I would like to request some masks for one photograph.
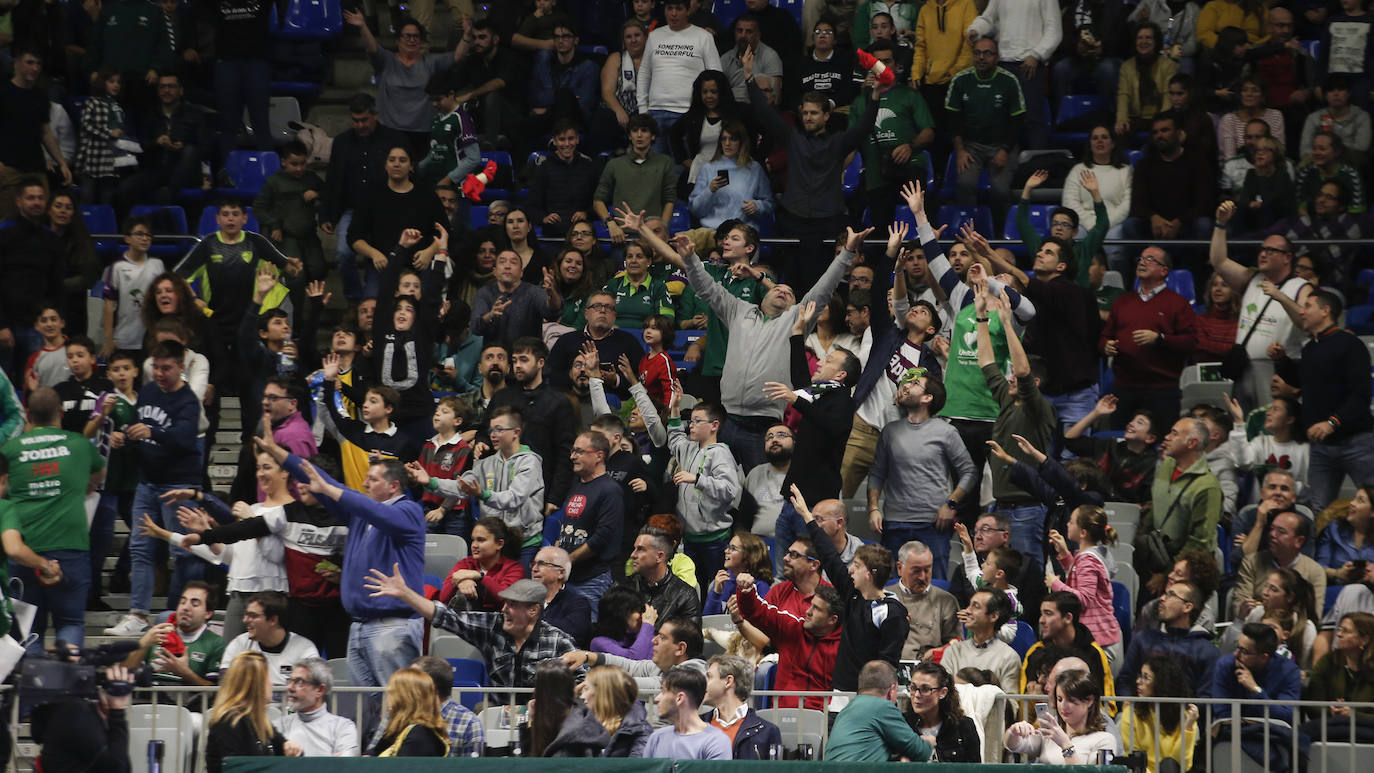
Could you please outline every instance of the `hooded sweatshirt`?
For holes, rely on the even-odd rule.
[[[682,520],[686,541],[711,541],[722,535],[727,537],[732,521],[729,510],[741,493],[742,483],[739,468],[728,446],[718,442],[703,446],[689,439],[682,427],[680,418],[669,421],[668,447],[682,470],[697,475],[695,483],[679,483],[677,511]]]
[[[805,630],[803,618],[786,611],[760,598],[754,588],[748,594],[737,590],[735,595],[742,617],[768,635],[776,647],[779,655],[774,688],[781,691],[826,691],[831,689],[831,676],[834,672],[842,628],[838,625],[825,635],[818,637]],[[819,697],[803,698],[805,709],[824,710],[823,699]],[[777,698],[780,708],[795,708],[799,699],[794,697]]]
[[[1069,591],[1079,598],[1083,606],[1081,621],[1090,631],[1098,645],[1105,647],[1122,641],[1122,633],[1113,611],[1113,591],[1110,578],[1116,573],[1116,562],[1105,545],[1098,545],[1059,558],[1066,571],[1064,580],[1056,579],[1052,584],[1052,591]]]
[[[542,458],[525,445],[521,445],[509,458],[498,452],[490,454],[477,461],[471,469],[461,477],[482,487],[481,507],[485,514],[500,517],[508,526],[518,530],[524,541],[542,536],[544,487]],[[462,497],[457,481],[431,477],[428,489],[449,497]]]

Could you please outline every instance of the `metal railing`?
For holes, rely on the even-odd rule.
[[[1282,754],[1292,771],[1297,771],[1300,749],[1298,729],[1304,718],[1323,718],[1319,731],[1311,737],[1313,752],[1306,768],[1310,773],[1355,772],[1359,752],[1374,751],[1374,745],[1358,745],[1356,711],[1374,711],[1374,702],[1277,701],[1248,699],[1183,698],[1147,698],[1132,696],[1106,696],[1103,707],[1116,709],[1117,723],[1137,705],[1163,706],[1172,704],[1180,706],[1180,729],[1186,720],[1186,704],[1196,704],[1200,714],[1194,731],[1202,740],[1203,770],[1214,771],[1219,766],[1237,772],[1245,766],[1269,772],[1275,755]],[[207,712],[215,697],[216,687],[155,687],[135,689],[134,705],[158,704],[175,706],[193,714],[191,707]],[[382,687],[336,686],[326,700],[331,712],[357,720],[366,717],[379,703]],[[507,706],[515,718],[533,689],[459,685],[454,692],[502,695],[502,700],[489,702],[486,707]],[[832,715],[831,699],[852,697],[853,693],[754,690],[754,698],[770,699],[775,707],[779,698],[821,698],[826,716]],[[486,743],[482,749],[487,756],[506,756],[516,744],[511,737],[521,723],[518,719],[509,726],[484,728],[487,738],[505,743]],[[1001,695],[991,711],[1001,713],[1010,704],[1016,718],[1034,717],[1034,703],[1047,700],[1046,695]],[[802,744],[805,719],[805,700],[798,700],[795,708],[778,709],[783,715],[796,710],[796,726],[783,729],[783,744],[793,749]],[[1269,753],[1262,761],[1245,757],[1240,740],[1243,727],[1260,727],[1259,736]],[[203,770],[207,730],[202,720],[194,721],[195,738],[183,740],[193,743],[193,761],[186,773]],[[154,712],[149,725],[132,729],[158,737],[183,732],[180,719],[173,728]],[[1217,740],[1209,737],[1225,728],[1230,733],[1225,758],[1214,757]],[[1154,740],[1164,737],[1159,710],[1151,710],[1149,720]],[[1338,753],[1329,744],[1333,727],[1347,730]],[[820,723],[819,759],[829,737],[830,722]],[[20,701],[12,701],[11,730],[20,728]],[[652,696],[658,691],[648,689],[640,696],[654,721]],[[1184,758],[1191,750],[1188,744],[1180,743],[1178,761],[1183,770],[1189,769]],[[370,739],[362,737],[362,722],[357,723],[359,748],[365,752]],[[1348,717],[1337,717],[1331,710],[1337,706],[1351,710]],[[1292,721],[1277,720],[1273,711],[1283,708]],[[176,772],[179,761],[166,760],[164,769]],[[131,758],[138,758],[144,750],[130,748]],[[16,759],[11,759],[9,769],[14,771],[19,749],[16,743]],[[1153,758],[1155,750],[1137,748]],[[1278,738],[1285,732],[1289,737],[1285,745]],[[1140,747],[1138,731],[1132,746]],[[273,719],[281,715],[277,705]],[[1227,716],[1218,716],[1224,707]]]

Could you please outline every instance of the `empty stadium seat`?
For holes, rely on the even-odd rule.
[[[962,207],[950,204],[941,206],[938,211],[937,223],[949,224],[945,236],[951,237],[959,232],[964,222],[971,221],[978,232],[985,236],[995,236],[991,210],[985,206]]]
[[[669,234],[676,234],[688,230],[692,227],[692,220],[688,202],[676,199],[669,223]]]
[[[277,13],[269,14],[269,21],[272,33],[276,37],[300,40],[322,40],[331,39],[339,35],[343,26],[342,15],[339,0],[290,0],[278,24]]]
[[[204,208],[197,228],[196,235],[203,237],[218,231],[216,219],[218,211],[215,206],[211,205]],[[257,232],[261,229],[250,207],[245,208],[247,220],[243,228],[248,231]]]
[[[486,205],[474,205],[470,207],[470,222],[473,229],[485,228],[488,224],[488,215],[489,207]]]
[[[957,168],[957,154],[950,152],[939,192],[939,199],[947,201],[952,200],[956,197],[958,175]],[[980,191],[989,190],[991,186],[989,172],[985,167],[981,173],[976,187]]]
[[[1032,204],[1029,207],[1029,218],[1034,229],[1039,237],[1043,240],[1049,233],[1051,214],[1056,207],[1052,205]],[[1023,239],[1016,224],[1016,219],[1018,207],[1013,207],[1008,210],[1002,234],[1002,238],[1019,240]],[[1009,250],[1015,255],[1023,255],[1028,254],[1026,248],[1020,244],[1007,246]]]
[[[1345,326],[1357,335],[1374,335],[1374,321],[1370,318],[1374,317],[1374,306],[1370,305],[1354,306],[1346,310]]]
[[[1087,115],[1100,110],[1108,110],[1112,108],[1098,95],[1066,95],[1061,98],[1054,125],[1055,129],[1051,136],[1051,141],[1055,144],[1074,148],[1087,141],[1088,133],[1083,131],[1066,131],[1059,128],[1067,121]]]
[[[146,217],[150,220],[155,235],[184,235],[188,233],[188,220],[185,210],[178,206],[138,205],[130,208],[130,215]],[[170,241],[161,243],[155,243],[149,248],[150,255],[160,258],[170,258],[181,257],[193,244],[181,241]]]
[[[855,152],[849,164],[845,167],[842,178],[842,188],[844,196],[848,197],[856,193],[859,189],[861,179],[862,163],[861,157],[859,153]]]
[[[255,151],[231,151],[226,157],[223,169],[233,184],[233,188],[216,188],[216,194],[222,196],[235,196],[247,199],[255,197],[262,187],[266,179],[280,168],[279,156],[273,151]]]
[[[1020,620],[1016,621],[1017,632],[1013,640],[1010,645],[1020,658],[1024,658],[1026,653],[1029,649],[1038,639],[1038,635],[1035,629],[1029,624]]]
[[[88,232],[92,234],[121,234],[113,208],[106,205],[82,205],[81,210],[82,220]],[[121,253],[125,246],[121,238],[110,238],[100,239],[94,239],[97,254],[108,261]]]

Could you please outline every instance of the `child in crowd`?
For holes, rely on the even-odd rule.
[[[96,373],[96,355],[94,343],[85,336],[78,335],[69,340],[65,348],[67,366],[71,376],[54,387],[62,401],[63,408],[62,429],[82,434],[92,414],[98,410],[100,396],[112,390],[113,386],[110,381]]]
[[[1095,641],[1107,654],[1112,663],[1119,663],[1124,654],[1121,628],[1114,615],[1111,579],[1116,570],[1116,563],[1108,548],[1116,542],[1116,533],[1102,508],[1084,505],[1074,510],[1068,522],[1067,539],[1056,530],[1049,531],[1049,541],[1066,575],[1062,581],[1054,572],[1052,565],[1047,565],[1046,575],[1047,585],[1051,591],[1068,591],[1078,597],[1084,607],[1080,620],[1092,633]],[[1076,542],[1079,551],[1071,554],[1066,541]]]
[[[742,488],[741,474],[729,447],[716,439],[725,417],[724,409],[715,403],[698,403],[692,410],[689,427],[684,433],[675,403],[671,406],[667,446],[680,467],[671,478],[678,491],[676,511],[684,527],[685,553],[694,561],[699,586],[706,586],[723,566],[723,552],[729,541],[732,521],[729,511],[740,495]]]
[[[116,143],[124,135],[125,113],[118,101],[122,84],[122,75],[107,67],[97,72],[91,95],[84,104],[81,115],[80,142],[75,161],[76,170],[81,180],[83,203],[109,204],[113,202],[116,187],[120,178],[120,169],[126,166],[133,167],[136,163],[120,163],[120,156],[128,156],[117,149]]]
[[[476,171],[483,164],[474,120],[459,101],[456,78],[449,70],[443,70],[431,76],[426,88],[430,101],[436,108],[436,116],[431,124],[428,154],[420,161],[418,168],[421,179],[428,185],[459,189],[467,175]]]
[[[71,374],[66,361],[65,346],[68,340],[64,332],[65,322],[58,309],[54,306],[49,305],[41,308],[35,322],[35,328],[43,340],[42,347],[31,355],[25,365],[24,378],[24,389],[30,391],[41,386],[54,387],[68,378]]]
[[[665,315],[653,314],[644,318],[643,339],[648,351],[638,364],[638,377],[655,406],[664,406],[668,404],[674,391],[680,390],[675,363],[665,349],[675,337],[676,333],[674,319]]]
[[[148,256],[154,234],[151,221],[144,217],[132,217],[126,220],[124,227],[125,252],[106,269],[103,278],[103,344],[99,352],[101,358],[108,361],[116,350],[139,352],[144,348],[146,331],[141,309],[154,279],[166,271],[164,264],[160,259]]]
[[[319,175],[306,169],[309,153],[301,142],[292,140],[279,151],[281,168],[267,178],[253,203],[253,210],[261,229],[284,254],[300,257],[308,280],[324,279],[326,270],[321,243],[317,234],[317,216],[324,184]]]
[[[423,446],[417,464],[423,467],[431,479],[452,480],[458,477],[472,462],[469,444],[459,435],[459,430],[470,417],[470,408],[457,397],[448,396],[441,399],[435,408],[432,423],[436,433]],[[426,513],[427,528],[429,532],[464,535],[471,528],[467,522],[466,499],[460,499],[451,505],[442,494],[427,490],[422,500]]]
[[[117,515],[130,525],[133,496],[140,479],[134,450],[126,443],[124,429],[137,421],[137,362],[129,352],[115,352],[107,364],[107,375],[112,388],[100,397],[98,410],[91,414],[82,432],[91,440],[107,463],[107,473],[101,488],[95,515],[90,528],[91,585],[87,605],[88,611],[110,611],[110,606],[101,598],[104,563],[114,536],[114,522]],[[128,545],[126,543],[112,576],[129,575]]]
[[[997,638],[1009,643],[1015,638],[1017,631],[1016,620],[1021,617],[1023,609],[1018,597],[1018,590],[1009,579],[1020,574],[1024,560],[1021,553],[1009,545],[1001,545],[989,551],[980,568],[973,542],[965,525],[956,521],[953,526],[963,549],[962,560],[966,577],[972,578],[975,590],[996,589],[1002,590],[1012,602],[1013,610],[1011,618],[998,629]]]
[[[1278,641],[1278,645],[1273,655],[1287,658],[1296,662],[1296,657],[1289,644],[1294,628],[1294,616],[1288,609],[1277,609],[1275,610],[1267,610],[1260,620],[1275,631]]]
[[[414,457],[405,458],[404,441],[391,417],[400,401],[400,395],[393,388],[379,385],[368,388],[363,402],[359,407],[360,419],[354,419],[346,413],[335,409],[339,377],[339,356],[332,354],[323,357],[324,391],[319,409],[330,412],[334,434],[339,443],[345,483],[357,491],[365,491],[365,479],[373,456],[413,461]]]

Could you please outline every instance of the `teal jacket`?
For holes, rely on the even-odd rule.
[[[872,695],[858,694],[836,717],[825,751],[825,761],[874,762],[886,762],[893,757],[902,757],[919,761],[929,761],[933,747],[910,728],[894,702]]]

